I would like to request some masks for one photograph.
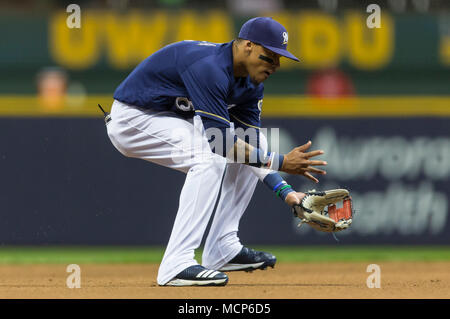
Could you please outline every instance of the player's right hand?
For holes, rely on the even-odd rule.
[[[310,147],[312,143],[309,141],[305,144],[295,148],[284,156],[283,164],[280,170],[287,173],[292,174],[302,175],[318,184],[319,180],[310,174],[313,173],[324,175],[326,174],[326,171],[313,167],[327,165],[326,161],[315,160],[311,160],[311,158],[320,155],[324,154],[324,150],[319,150],[308,152],[306,152]]]

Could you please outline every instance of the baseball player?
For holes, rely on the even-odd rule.
[[[248,20],[242,27],[237,39],[227,43],[213,43],[202,41],[183,41],[171,44],[159,50],[140,63],[116,89],[107,128],[108,135],[113,145],[125,156],[142,159],[186,173],[186,179],[179,198],[179,207],[167,247],[158,272],[157,281],[161,286],[226,285],[229,277],[223,272],[232,271],[262,269],[275,266],[276,258],[272,254],[253,250],[242,245],[237,235],[240,220],[250,200],[259,179],[278,196],[291,207],[299,203],[305,194],[294,191],[276,171],[302,175],[318,183],[318,179],[311,174],[326,174],[317,167],[327,162],[311,159],[324,153],[320,150],[307,152],[311,142],[298,147],[285,155],[267,151],[267,139],[260,132],[260,118],[263,95],[263,82],[280,67],[280,58],[284,57],[297,61],[296,57],[287,51],[288,33],[281,24],[269,17],[259,17]],[[194,258],[194,252],[199,246],[216,203],[217,207],[204,247],[201,266]],[[172,191],[160,189],[156,186],[157,192]],[[152,184],[159,184],[156,179]]]

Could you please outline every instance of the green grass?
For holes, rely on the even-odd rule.
[[[411,246],[407,247],[383,246],[357,246],[353,247],[345,246],[266,246],[264,247],[254,247],[255,249],[269,251],[277,256],[278,261],[283,262],[354,262],[409,261],[450,261],[450,246]],[[47,247],[26,247],[4,246],[0,248],[0,264],[74,263],[160,263],[164,252],[164,247]],[[201,261],[201,250],[196,252],[197,260]]]
[[[288,262],[336,262],[383,261],[450,261],[450,246],[433,246],[435,247],[415,246],[402,247],[396,246],[357,246],[351,247],[347,246],[321,247],[286,247],[278,248],[274,247],[273,253],[277,256],[278,260]]]
[[[164,253],[164,248],[156,247],[64,247],[16,247],[10,246],[8,247],[0,247],[0,264],[13,264],[54,263],[159,263]]]

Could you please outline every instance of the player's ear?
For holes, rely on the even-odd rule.
[[[248,55],[252,52],[254,45],[251,41],[247,40],[245,40],[244,44],[243,48],[244,46],[244,52]]]

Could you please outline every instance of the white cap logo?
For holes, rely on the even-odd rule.
[[[287,32],[283,32],[282,37],[283,35],[283,43],[282,43],[283,45],[288,43],[288,34]]]

